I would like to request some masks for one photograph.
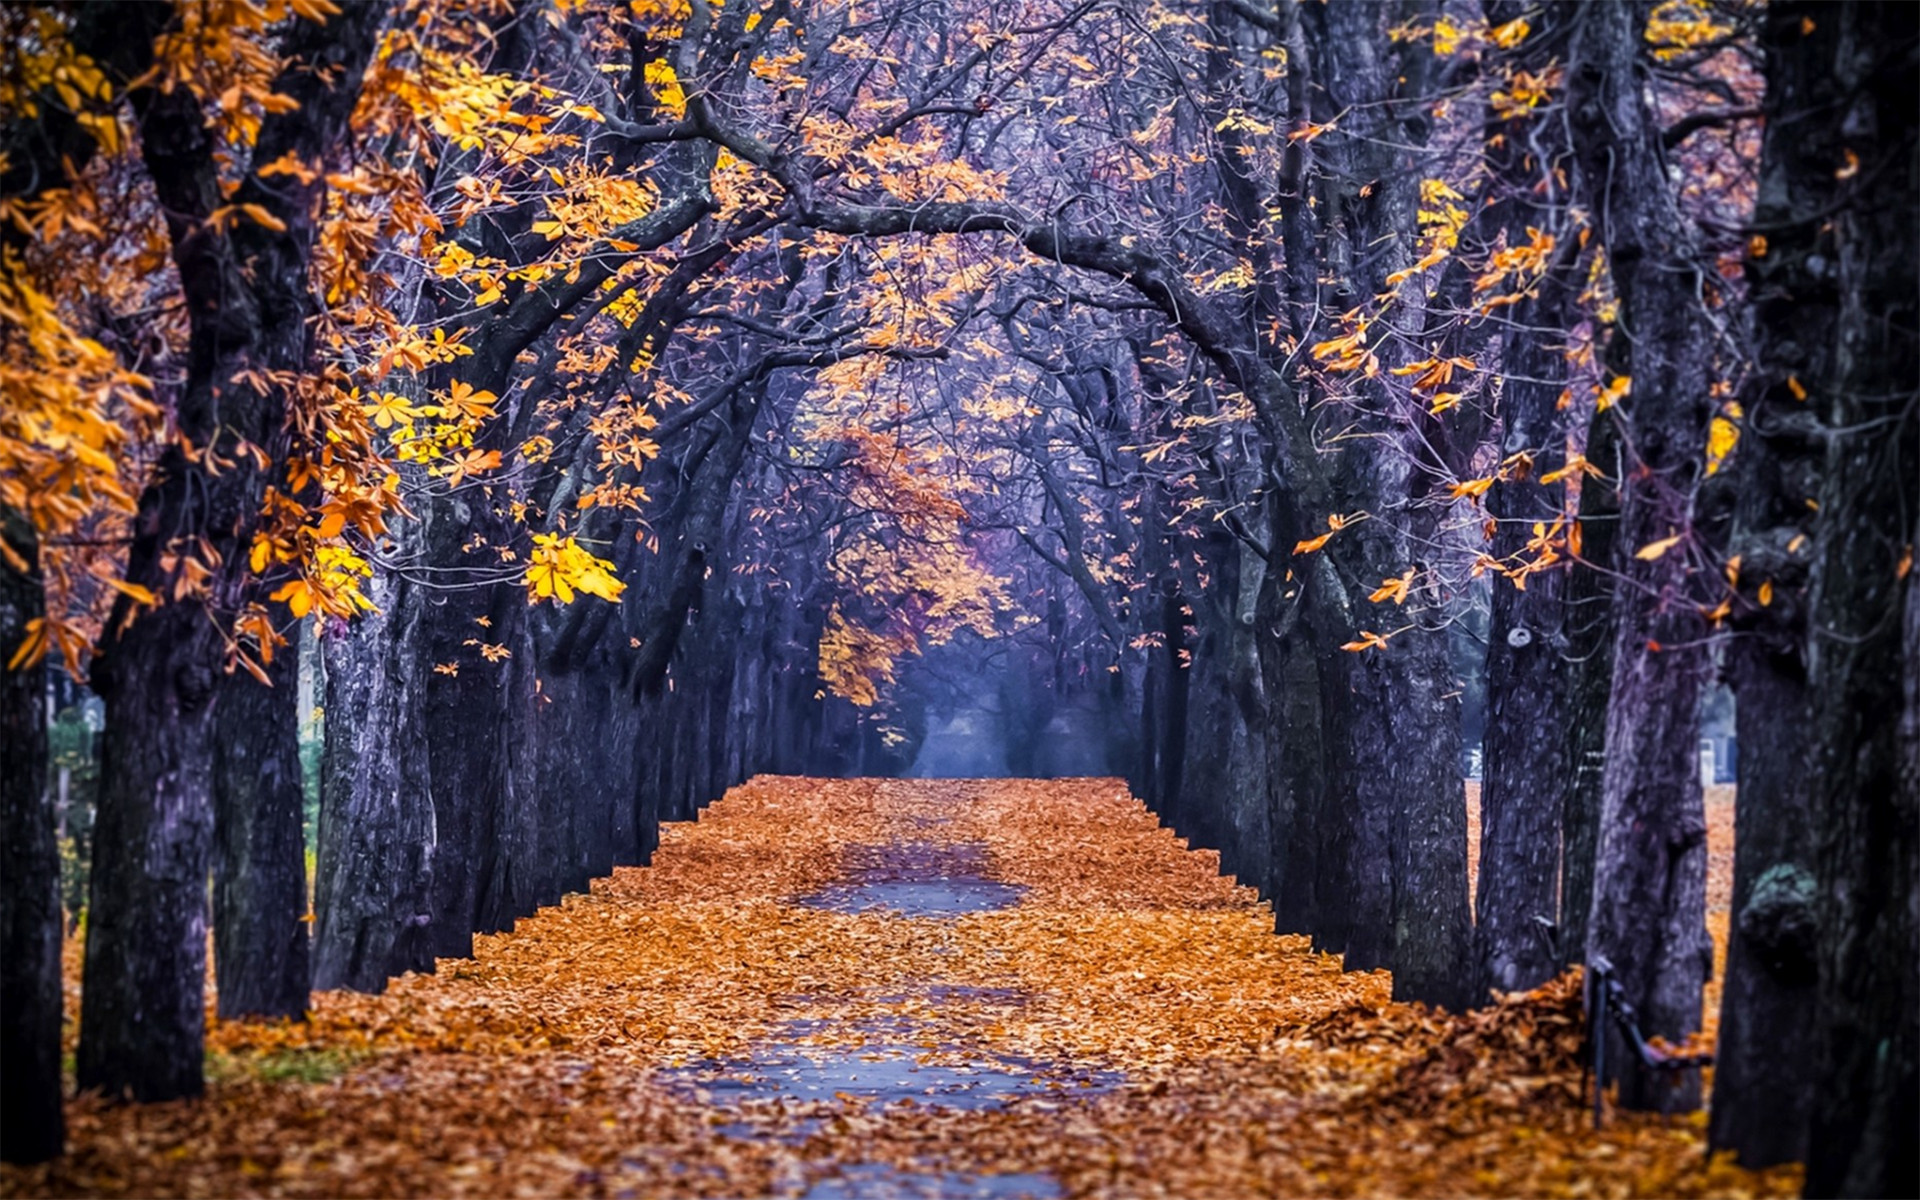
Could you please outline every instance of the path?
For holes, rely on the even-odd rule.
[[[736,790],[693,823],[668,827],[653,867],[621,871],[503,936],[478,938],[477,957],[396,981],[384,996],[322,995],[310,1024],[214,1027],[215,1081],[206,1102],[135,1108],[72,1105],[75,1152],[55,1168],[1,1175],[8,1193],[383,1195],[977,1196],[1526,1193],[1784,1193],[1793,1181],[1704,1166],[1694,1123],[1621,1120],[1599,1141],[1587,1135],[1567,1045],[1576,1023],[1565,991],[1459,1022],[1388,1004],[1383,974],[1347,974],[1295,938],[1275,938],[1254,895],[1216,876],[1214,855],[1188,852],[1115,782],[824,781],[764,778]]]

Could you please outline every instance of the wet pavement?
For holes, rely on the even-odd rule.
[[[988,878],[986,849],[976,844],[897,841],[878,845],[849,847],[843,856],[844,879],[796,901],[802,906],[847,913],[883,912],[906,919],[943,918],[1009,908],[1017,904],[1024,889]]]
[[[962,1032],[968,1021],[945,1018],[1021,1008],[1029,999],[1015,988],[958,986],[929,980],[924,988],[784,998],[787,1005],[817,1012],[844,1006],[844,1014],[788,1020],[741,1058],[692,1062],[660,1072],[655,1078],[714,1111],[714,1132],[722,1137],[769,1138],[799,1144],[817,1132],[822,1121],[805,1115],[812,1105],[851,1101],[878,1108],[913,1106],[972,1111],[999,1109],[1018,1097],[1090,1094],[1120,1086],[1124,1076],[1065,1063],[1046,1063],[990,1050]],[[991,878],[988,852],[982,843],[899,840],[842,848],[840,879],[788,902],[800,908],[921,923],[938,932],[962,916],[1014,908],[1026,889]],[[800,1200],[866,1200],[883,1197],[924,1197],[933,1200],[1049,1198],[1063,1194],[1057,1181],[1045,1174],[912,1171],[880,1163],[838,1164],[804,1191]]]

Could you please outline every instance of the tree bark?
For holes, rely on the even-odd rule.
[[[1577,525],[1582,540],[1582,561],[1567,582],[1565,607],[1568,785],[1562,794],[1559,969],[1585,961],[1594,886],[1606,752],[1606,716],[1612,680],[1615,636],[1614,585],[1609,573],[1618,539],[1620,459],[1614,423],[1597,419],[1590,428],[1585,454],[1607,471],[1606,477],[1583,480]]]
[[[137,610],[122,597],[95,673],[107,708],[78,1057],[79,1085],[142,1100],[172,1099],[201,1092],[208,876],[213,828],[214,718],[226,648],[202,603],[191,598]],[[191,321],[187,376],[175,408],[182,443],[168,447],[140,499],[126,575],[155,594],[172,595],[179,554],[203,541],[213,573],[205,600],[217,612],[237,612],[247,597],[246,544],[266,484],[265,474],[240,464],[215,474],[212,457],[245,464],[242,442],[266,449],[271,463],[285,461],[284,397],[232,383],[242,368],[300,369],[309,354],[307,264],[315,231],[318,186],[245,179],[231,200],[263,206],[282,228],[242,222],[223,235],[207,223],[225,201],[199,102],[185,88],[163,93],[143,87],[131,96],[141,133],[143,157],[168,221]],[[384,13],[362,5],[321,23],[296,21],[283,48],[291,64],[275,85],[299,107],[267,118],[256,144],[257,161],[322,159],[347,122]]]
[[[1269,706],[1267,790],[1271,899],[1277,932],[1316,935],[1322,930],[1316,891],[1324,823],[1320,818],[1324,784],[1321,770],[1319,688],[1308,630],[1300,620],[1300,583],[1281,570],[1264,572],[1256,618],[1256,639]]]
[[[0,1061],[6,1065],[0,1080],[0,1161],[32,1164],[58,1156],[64,1144],[60,1047],[62,1012],[61,947],[63,930],[56,820],[46,786],[47,742],[44,666],[0,670],[0,837]],[[10,658],[25,639],[27,622],[44,615],[44,595],[39,575],[37,539],[25,517],[0,510],[0,534],[8,554],[0,557],[0,654]],[[23,573],[11,564],[14,557],[31,568]]]
[[[1486,655],[1486,725],[1482,742],[1481,843],[1476,901],[1474,1002],[1485,1002],[1490,989],[1521,992],[1542,983],[1560,970],[1565,919],[1560,902],[1567,792],[1576,785],[1570,687],[1576,677],[1567,611],[1570,563],[1515,580],[1492,579],[1490,627]],[[1506,564],[1522,562],[1536,523],[1552,527],[1566,512],[1566,483],[1542,484],[1540,478],[1564,465],[1569,421],[1559,405],[1567,379],[1564,331],[1575,325],[1572,236],[1564,221],[1566,194],[1556,175],[1571,156],[1558,121],[1525,115],[1488,121],[1489,152],[1502,194],[1490,216],[1508,246],[1525,245],[1535,229],[1556,237],[1560,248],[1531,296],[1517,307],[1500,345],[1502,462],[1530,461],[1529,468],[1504,473],[1486,495],[1486,511],[1497,523],[1488,553]],[[1544,73],[1565,50],[1566,7],[1555,4],[1533,10],[1517,2],[1489,5],[1488,22],[1497,25],[1528,15],[1538,25],[1512,55],[1512,69]]]
[[[1697,756],[1699,699],[1708,671],[1705,624],[1688,590],[1692,502],[1706,447],[1711,344],[1688,222],[1678,210],[1643,82],[1643,7],[1604,5],[1582,9],[1577,18],[1568,91],[1584,195],[1594,207],[1621,308],[1608,359],[1614,373],[1632,378],[1632,395],[1601,418],[1620,421],[1626,455],[1622,478],[1614,666],[1607,713],[1600,830],[1588,938],[1588,961],[1607,960],[1636,1008],[1644,1034],[1679,1042],[1700,1028],[1701,992],[1711,968],[1711,943],[1705,931],[1705,819]],[[1622,1104],[1635,1108],[1692,1108],[1699,1103],[1698,1071],[1661,1074],[1645,1069],[1617,1035],[1607,1060],[1617,1073]],[[1678,534],[1680,540],[1664,553],[1642,559],[1636,551]]]
[[[1808,265],[1821,250],[1817,224],[1795,221],[1795,208],[1814,209],[1830,199],[1833,146],[1844,137],[1833,97],[1836,38],[1809,39],[1801,32],[1802,5],[1772,9],[1763,28],[1768,78],[1755,226],[1774,229],[1766,254],[1746,263],[1759,358],[1734,463],[1737,479],[1733,549],[1740,559],[1727,672],[1735,692],[1739,755],[1735,869],[1709,1139],[1753,1168],[1805,1159],[1811,1110],[1818,944],[1816,904],[1817,828],[1810,804],[1816,784],[1809,774],[1815,698],[1807,677],[1808,543],[1815,517],[1805,501],[1817,493],[1823,446],[1808,404],[1794,396],[1786,381],[1833,378],[1832,348],[1842,339],[1840,298]],[[1762,584],[1771,591],[1769,604],[1758,603]]]
[[[352,623],[331,622],[323,635],[326,725],[316,859],[313,983],[317,989],[349,988],[367,992],[382,992],[389,977],[408,971],[432,971],[435,965],[429,934],[433,911],[433,879],[439,846],[423,733],[415,709],[422,676],[432,666],[415,654],[412,623],[420,612],[397,593],[418,585],[383,571],[370,583],[369,596],[377,608]]]
[[[1920,144],[1915,123],[1917,13],[1898,3],[1789,7],[1768,14],[1770,46],[1783,74],[1807,85],[1782,97],[1818,114],[1807,127],[1780,134],[1824,142],[1825,171],[1801,170],[1789,198],[1787,286],[1801,305],[1834,312],[1833,335],[1814,350],[1804,387],[1825,439],[1815,528],[1807,653],[1813,709],[1810,775],[1821,933],[1806,1193],[1811,1196],[1900,1196],[1920,1192],[1913,1133],[1920,1124],[1920,867],[1920,779],[1915,760],[1920,664],[1920,606],[1910,569],[1916,536],[1916,480],[1920,480],[1920,423],[1912,401],[1920,369],[1920,244]],[[1859,161],[1857,177],[1833,162],[1843,147]]]
[[[263,686],[249,678],[236,678],[228,684],[215,718],[213,906],[217,1003],[221,1018],[302,1016],[307,1008],[311,975],[303,823],[304,799],[298,741],[298,648],[289,645],[267,669],[273,686]]]
[[[1475,932],[1477,971],[1473,999],[1483,1003],[1489,989],[1524,992],[1557,973],[1561,924],[1559,899],[1565,792],[1573,781],[1567,690],[1566,569],[1549,569],[1517,583],[1495,577],[1487,656],[1487,723],[1483,744],[1482,822]],[[1541,339],[1520,333],[1501,357],[1506,377],[1501,403],[1503,461],[1521,453],[1534,455],[1533,475],[1497,482],[1489,491],[1486,510],[1499,523],[1489,553],[1507,563],[1524,557],[1534,523],[1551,525],[1563,514],[1561,488],[1539,485],[1537,476],[1563,465],[1564,430],[1556,412],[1561,386],[1555,370],[1564,357]],[[1526,304],[1517,324],[1534,325],[1540,315]]]

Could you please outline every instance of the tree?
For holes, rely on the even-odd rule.
[[[215,713],[219,702],[246,703],[223,679],[227,648],[221,630],[183,597],[200,591],[226,612],[238,612],[246,603],[246,534],[263,500],[267,473],[256,464],[284,462],[286,398],[272,373],[304,370],[309,360],[307,267],[312,248],[318,183],[263,181],[259,169],[288,156],[299,162],[323,162],[349,115],[383,15],[368,5],[318,21],[297,21],[282,48],[286,65],[271,88],[293,105],[262,120],[254,147],[256,165],[233,194],[239,218],[215,219],[223,198],[216,153],[199,97],[192,88],[137,87],[129,96],[140,130],[144,161],[166,217],[193,328],[186,380],[175,406],[180,440],[163,455],[141,497],[126,574],[135,588],[176,601],[155,607],[123,594],[94,671],[108,711],[77,1068],[80,1086],[152,1101],[201,1091],[207,881],[213,821]],[[240,381],[243,371],[259,372],[264,389]]]
[[[1607,362],[1621,400],[1607,411],[1620,429],[1621,460],[1607,472],[1621,480],[1615,592],[1616,633],[1587,961],[1610,963],[1649,1035],[1682,1041],[1700,1026],[1701,990],[1711,967],[1711,944],[1705,931],[1705,818],[1696,755],[1699,695],[1707,673],[1706,626],[1689,593],[1688,559],[1698,548],[1691,526],[1693,494],[1705,462],[1715,336],[1705,314],[1691,224],[1675,203],[1661,137],[1645,97],[1645,11],[1624,5],[1582,9],[1570,52],[1569,101],[1584,195],[1593,205],[1620,311]],[[1618,1038],[1607,1060],[1619,1071],[1622,1102],[1639,1108],[1698,1104],[1698,1079],[1669,1079],[1643,1068]]]
[[[1807,1195],[1904,1195],[1920,1186],[1910,1142],[1920,1090],[1920,1038],[1916,1032],[1915,828],[1920,801],[1915,764],[1920,592],[1912,585],[1913,480],[1920,477],[1920,430],[1910,397],[1920,371],[1915,240],[1916,55],[1920,32],[1911,10],[1886,4],[1828,8],[1786,4],[1767,13],[1768,124],[1748,263],[1762,358],[1740,451],[1749,455],[1746,535],[1738,603],[1753,614],[1739,681],[1758,753],[1757,806],[1743,794],[1734,922],[1724,1016],[1728,1096],[1715,1104],[1713,1139],[1752,1163],[1807,1157]]]

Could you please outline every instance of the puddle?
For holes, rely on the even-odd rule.
[[[1025,889],[986,877],[987,857],[984,846],[974,843],[893,842],[881,845],[848,847],[844,853],[846,878],[796,901],[801,906],[848,913],[886,912],[900,917],[937,919],[1014,907]]]
[[[1049,1176],[1035,1173],[980,1175],[951,1172],[942,1173],[906,1171],[882,1164],[862,1164],[843,1167],[839,1174],[818,1180],[799,1200],[1016,1200],[1052,1200],[1063,1195],[1060,1184]]]
[[[1021,1009],[1029,999],[1020,989],[928,980],[906,989],[864,990],[857,996],[800,995],[775,998],[780,1008],[811,1008],[817,1015],[785,1020],[740,1058],[696,1061],[657,1073],[656,1080],[714,1109],[711,1128],[718,1137],[769,1138],[801,1146],[821,1130],[838,1102],[849,1101],[908,1114],[917,1106],[968,1111],[994,1110],[1016,1102],[1043,1106],[1120,1085],[1124,1076],[984,1050],[970,1031],[996,1012]],[[988,851],[983,843],[940,843],[907,839],[843,849],[841,879],[789,903],[833,912],[939,919],[1014,907],[1025,889],[990,878]],[[1064,1194],[1058,1182],[1045,1174],[910,1170],[874,1163],[854,1163],[815,1180],[799,1200],[861,1200],[902,1197],[1052,1200]]]
[[[865,1099],[883,1106],[903,1102],[967,1110],[999,1108],[1008,1098],[1114,1086],[1120,1077],[1111,1073],[1081,1072],[1064,1082],[1039,1063],[1006,1056],[931,1051],[915,1042],[868,1040],[864,1045],[797,1049],[791,1043],[809,1032],[796,1029],[741,1060],[698,1063],[660,1073],[663,1081],[692,1088],[705,1101],[739,1108],[774,1102],[829,1101],[842,1097]]]

